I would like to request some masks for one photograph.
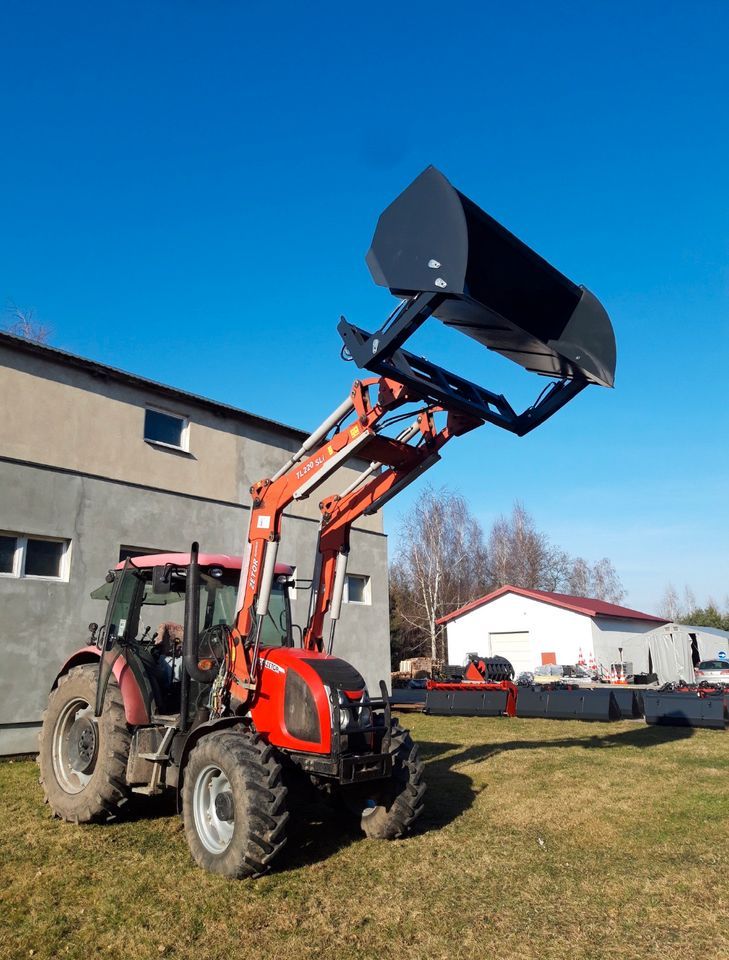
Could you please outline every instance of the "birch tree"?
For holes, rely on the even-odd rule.
[[[619,577],[611,561],[607,558],[603,558],[592,566],[591,573],[591,591],[588,596],[615,604],[620,604],[626,594]]]
[[[402,656],[427,653],[437,659],[442,635],[437,622],[442,616],[499,587],[507,585],[550,592],[560,592],[618,603],[626,596],[619,577],[608,557],[593,564],[581,557],[571,557],[537,528],[534,520],[521,502],[516,502],[509,516],[500,516],[493,524],[487,540],[463,497],[451,491],[427,488],[401,527],[398,553],[391,567],[391,630],[395,655]]]
[[[516,501],[509,517],[501,516],[494,523],[490,532],[487,546],[490,580],[495,587],[509,585],[530,589],[557,591],[565,588],[569,575],[570,559],[564,551],[553,545],[545,534],[537,530],[533,519],[523,505]]]
[[[561,592],[619,604],[626,592],[610,559],[603,558],[592,565],[582,557],[572,557],[536,527],[535,521],[523,505],[517,500],[509,517],[501,516],[494,523],[489,535],[487,546],[490,581],[496,587],[508,585],[550,592]]]

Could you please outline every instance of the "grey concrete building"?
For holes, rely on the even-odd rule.
[[[103,603],[88,596],[119,558],[130,553],[186,550],[195,538],[206,552],[241,553],[246,531],[250,483],[272,474],[300,444],[305,433],[265,418],[136,376],[62,351],[0,333],[0,686],[0,755],[34,750],[48,688],[65,657],[87,639],[87,623],[103,619]],[[380,516],[363,519],[353,532],[349,577],[335,651],[358,667],[372,690],[389,674],[387,547]],[[297,587],[292,598],[295,623],[306,619],[321,496],[342,489],[354,475],[353,467],[344,467],[308,500],[293,504],[285,519],[279,559],[296,566]]]

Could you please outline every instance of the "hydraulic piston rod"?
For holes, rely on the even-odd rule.
[[[351,412],[354,404],[351,395],[331,414],[317,428],[304,442],[297,452],[273,475],[272,481],[277,480],[324,439],[331,429],[335,426]]]

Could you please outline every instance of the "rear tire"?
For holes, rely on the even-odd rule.
[[[126,721],[122,695],[114,677],[109,678],[102,714],[98,719],[93,716],[99,667],[91,663],[73,668],[60,678],[57,686],[50,694],[39,738],[39,782],[43,787],[45,800],[56,817],[79,824],[112,819],[129,797],[126,773],[131,737]]]
[[[390,752],[392,756],[393,766],[391,778],[381,783],[375,781],[342,789],[341,795],[347,809],[358,818],[361,830],[370,839],[395,839],[404,837],[424,810],[423,797],[426,790],[424,779],[424,766],[417,746],[412,740],[408,731],[395,724],[392,729]]]
[[[286,788],[283,784],[281,765],[277,762],[274,750],[255,735],[242,731],[238,733],[215,733],[205,736],[192,750],[184,772],[182,799],[185,833],[192,856],[196,863],[207,871],[231,878],[255,877],[267,872],[286,841],[286,826],[289,816],[286,806]]]

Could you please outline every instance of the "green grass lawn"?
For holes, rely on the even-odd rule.
[[[227,881],[201,872],[190,860],[179,820],[166,800],[135,801],[127,820],[104,826],[78,827],[51,819],[42,801],[34,762],[0,762],[0,957],[5,958],[96,958],[286,958],[465,958],[523,960],[610,958],[704,960],[729,958],[729,737],[725,732],[649,727],[631,722],[600,724],[530,720],[442,718],[411,715],[402,717],[420,743],[427,762],[427,808],[417,835],[393,843],[366,841],[317,805],[304,805],[293,824],[289,844],[274,873],[256,881]]]

